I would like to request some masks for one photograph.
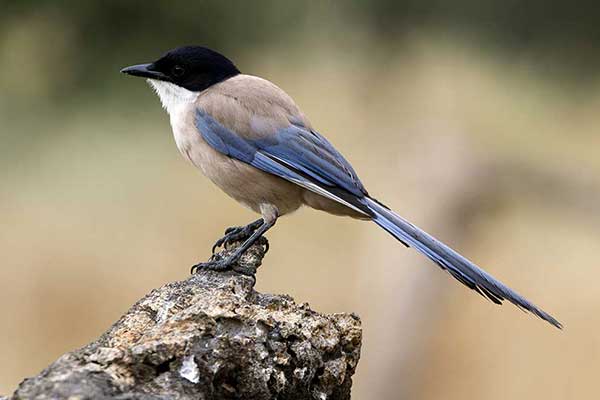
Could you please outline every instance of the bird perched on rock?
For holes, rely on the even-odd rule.
[[[122,69],[123,73],[146,78],[157,93],[169,116],[176,143],[180,153],[227,194],[245,206],[260,214],[262,218],[243,227],[229,228],[216,245],[243,240],[243,244],[226,258],[213,258],[208,262],[195,265],[193,269],[225,270],[231,267],[247,249],[275,224],[279,217],[294,211],[303,205],[330,213],[374,222],[406,246],[415,248],[462,283],[497,304],[507,300],[560,328],[560,322],[447,246],[395,213],[381,202],[370,196],[351,165],[324,136],[317,132],[289,95],[268,80],[241,73],[232,61],[217,52],[201,46],[185,46],[170,51],[152,63],[135,65]]]

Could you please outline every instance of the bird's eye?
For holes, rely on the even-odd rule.
[[[178,65],[175,65],[172,69],[172,75],[177,78],[181,77],[185,74],[185,70],[182,66]]]

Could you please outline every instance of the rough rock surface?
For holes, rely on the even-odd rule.
[[[360,320],[356,315],[342,314],[324,315],[313,311],[305,304],[297,305],[290,296],[262,294],[253,290],[254,278],[234,273],[202,271],[183,281],[174,282],[154,290],[140,300],[105,333],[97,340],[78,350],[65,354],[38,375],[23,381],[11,399],[320,399],[349,399],[353,375],[359,359],[361,342]],[[264,255],[264,246],[256,245],[245,254],[239,264],[245,268],[258,268]]]

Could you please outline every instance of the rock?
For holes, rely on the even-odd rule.
[[[353,375],[359,359],[361,342],[360,318],[352,314],[323,315],[311,310],[307,304],[297,305],[290,296],[262,294],[253,290],[254,278],[233,272],[200,271],[184,281],[174,282],[152,291],[138,302],[97,340],[78,350],[65,354],[35,377],[24,379],[11,399],[195,399],[349,399]],[[251,248],[238,264],[242,268],[256,271],[266,251],[262,243]],[[225,256],[232,248],[222,251]]]

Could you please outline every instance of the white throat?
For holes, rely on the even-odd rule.
[[[197,99],[199,92],[194,92],[169,82],[151,79],[147,79],[148,82],[160,98],[163,108],[172,116],[179,111],[181,107],[193,102]]]

